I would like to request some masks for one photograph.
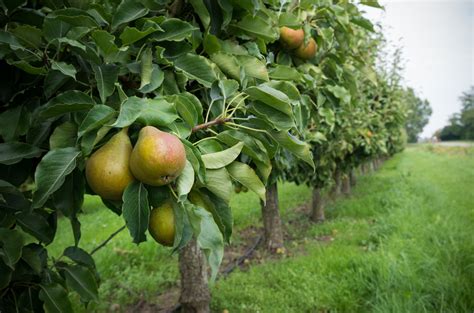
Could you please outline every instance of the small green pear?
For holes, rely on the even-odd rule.
[[[140,130],[138,140],[133,149],[130,160],[130,168],[133,175],[139,180],[149,185],[156,186],[160,186],[168,184],[176,179],[182,172],[186,164],[186,154],[184,146],[178,137],[172,134],[160,130],[151,126],[146,126]]]
[[[158,207],[151,210],[150,216],[149,225],[148,229],[153,238],[159,243],[165,246],[173,246],[175,234],[175,221],[172,203],[168,201]]]
[[[86,164],[86,178],[89,185],[94,192],[105,199],[118,201],[122,199],[123,192],[127,186],[134,178],[129,168],[129,162],[132,150],[132,145],[127,133],[128,129],[125,128],[116,134],[104,145],[91,155]]]

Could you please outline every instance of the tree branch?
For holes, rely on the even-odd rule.
[[[104,241],[90,252],[90,255],[94,254],[96,252],[100,249],[102,248],[112,239],[123,230],[126,228],[126,225],[124,225],[121,227],[113,233]]]
[[[192,128],[192,133],[194,133],[198,131],[203,130],[216,125],[220,125],[225,124],[225,123],[230,121],[232,119],[230,118],[218,118],[209,122],[197,125]]]

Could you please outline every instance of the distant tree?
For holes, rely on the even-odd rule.
[[[462,109],[460,119],[463,128],[462,133],[462,139],[470,140],[474,140],[474,86],[471,86],[469,91],[463,93],[463,94],[460,98],[462,105]]]
[[[412,88],[407,88],[404,92],[404,99],[406,103],[409,110],[407,118],[405,127],[407,132],[408,138],[408,142],[416,142],[419,135],[428,122],[432,112],[429,101],[425,99],[425,101],[417,96]]]
[[[440,133],[440,139],[444,141],[451,140],[474,140],[474,86],[471,86],[469,90],[461,95],[459,99],[461,102],[462,108],[460,113],[453,114],[449,120],[449,124],[442,129]]]

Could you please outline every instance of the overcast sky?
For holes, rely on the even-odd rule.
[[[371,21],[380,21],[387,39],[393,43],[403,47],[403,54],[405,61],[405,68],[404,72],[405,84],[414,88],[420,96],[429,100],[433,111],[429,124],[425,128],[422,134],[423,137],[430,136],[438,129],[443,127],[452,113],[459,112],[461,106],[458,99],[462,92],[468,90],[470,85],[474,85],[474,1],[464,0],[382,0],[378,2],[385,6],[385,11],[363,7]]]

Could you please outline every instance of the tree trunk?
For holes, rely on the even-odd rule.
[[[324,205],[323,198],[321,194],[321,189],[319,188],[314,188],[312,194],[312,201],[311,220],[314,222],[322,222],[325,220]]]
[[[203,254],[194,238],[180,251],[179,258],[179,266],[181,277],[181,290],[180,303],[182,308],[182,312],[188,313],[206,313],[210,312],[210,292],[208,287],[207,268]]]
[[[354,187],[356,185],[357,181],[355,170],[354,169],[350,171],[350,183],[351,187]]]
[[[334,200],[340,195],[341,191],[341,174],[339,170],[336,170],[335,174],[334,175],[334,185],[331,190],[331,198]]]
[[[264,227],[264,240],[266,248],[271,252],[276,252],[277,249],[283,247],[283,235],[281,222],[279,210],[278,193],[277,183],[275,183],[267,187],[266,192],[266,204],[261,203],[262,211],[262,215]]]
[[[342,180],[342,185],[341,190],[344,195],[349,196],[351,191],[350,179],[348,175],[344,175],[343,179]]]
[[[377,171],[378,169],[377,161],[378,160],[374,159],[372,161],[372,167],[373,171]]]

